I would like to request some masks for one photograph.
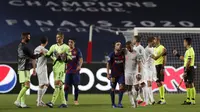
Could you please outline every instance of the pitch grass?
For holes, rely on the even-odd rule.
[[[64,109],[57,108],[58,105],[56,105],[53,109],[46,107],[36,107],[36,95],[33,95],[27,96],[27,104],[32,108],[28,109],[24,109],[16,108],[14,104],[13,103],[18,95],[4,94],[0,94],[0,112],[123,112],[132,112],[130,111],[139,112],[200,112],[200,95],[197,95],[196,100],[197,104],[195,105],[180,105],[183,101],[185,98],[185,94],[167,94],[166,97],[167,101],[167,105],[158,105],[143,107],[139,107],[135,109],[131,107],[127,95],[125,95],[123,100],[124,108],[122,109],[115,109],[111,108],[110,101],[110,96],[107,94],[81,94],[79,98],[80,99],[79,101],[80,105],[78,106],[73,105],[73,97],[71,94],[69,97],[69,107]],[[50,101],[51,97],[49,94],[44,96],[44,101],[46,102]],[[158,99],[158,95],[155,95],[155,98]],[[55,103],[59,104],[59,100]],[[118,98],[118,96],[116,96],[116,101]]]

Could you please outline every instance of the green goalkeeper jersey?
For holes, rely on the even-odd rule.
[[[51,56],[51,57],[53,60],[53,70],[57,69],[58,70],[65,70],[65,66],[66,64],[64,63],[67,63],[63,60],[58,60],[58,55],[61,54],[66,54],[67,56],[67,60],[72,60],[72,57],[69,46],[65,44],[60,45],[56,44],[52,45],[46,55],[47,56]]]

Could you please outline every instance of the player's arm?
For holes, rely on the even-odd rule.
[[[184,61],[184,56],[181,56],[176,49],[173,49],[173,55],[177,57],[182,61]]]
[[[138,81],[141,80],[142,76],[141,75],[141,65],[142,67],[141,62],[142,59],[140,55],[138,54],[136,59],[138,67],[138,75],[137,73],[136,77]]]
[[[77,70],[80,70],[82,66],[83,62],[83,57],[82,53],[78,48],[78,54],[79,60],[79,64],[77,68]]]
[[[68,61],[72,60],[72,55],[70,49],[70,47],[68,45],[66,48],[66,53],[67,57],[66,61]]]
[[[50,56],[52,59],[51,55],[53,54],[54,50],[54,45],[52,45],[47,53],[46,53],[43,51],[42,51],[44,55],[44,56],[49,58]],[[54,58],[53,60],[55,60]]]
[[[107,78],[110,79],[110,67],[111,69],[110,65],[111,65],[112,54],[109,54],[106,68],[107,68]]]
[[[188,55],[188,60],[186,66],[186,70],[188,70],[190,66],[192,61],[192,57],[193,57],[191,52],[189,50]]]
[[[165,56],[167,52],[166,53],[166,48],[163,48],[163,49],[160,55],[156,56],[155,55],[151,55],[151,57],[155,60],[159,59],[161,56]]]

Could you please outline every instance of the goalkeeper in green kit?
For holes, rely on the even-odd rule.
[[[64,38],[64,34],[62,33],[58,33],[56,36],[57,44],[55,44],[51,46],[49,51],[45,54],[43,54],[47,57],[51,57],[53,60],[53,67],[54,79],[55,87],[54,92],[52,98],[52,99],[49,103],[45,104],[52,109],[58,97],[62,99],[61,100],[62,104],[58,107],[61,108],[67,108],[67,106],[64,94],[64,89],[63,85],[65,78],[65,74],[66,64],[68,60],[72,60],[72,58],[69,46],[63,43]]]

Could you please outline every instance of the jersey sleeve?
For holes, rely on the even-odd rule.
[[[66,50],[67,58],[68,60],[72,60],[72,55],[70,51],[70,48],[67,44],[66,46]]]
[[[107,62],[110,64],[112,63],[113,53],[110,53],[108,56]]]
[[[79,50],[81,49],[77,49],[78,53],[78,58],[80,58],[78,59],[83,58],[82,52]]]
[[[192,50],[188,50],[187,54],[187,58],[190,59],[192,59],[194,54]]]
[[[34,52],[35,56],[36,54],[40,54],[41,51],[38,46],[37,48],[35,48]]]
[[[27,55],[29,58],[36,59],[36,57],[30,49],[26,46],[25,45],[22,49],[25,55]]]
[[[45,56],[49,57],[53,54],[54,50],[54,45],[52,45],[49,50],[45,55]]]

